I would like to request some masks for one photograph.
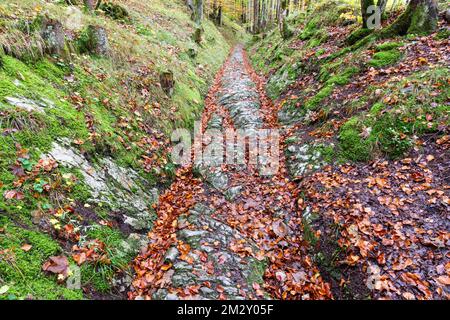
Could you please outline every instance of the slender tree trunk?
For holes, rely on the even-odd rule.
[[[259,1],[261,0],[254,0],[253,3],[253,17],[254,15],[253,24],[253,31],[255,34],[259,33]]]
[[[203,0],[196,0],[196,22],[197,24],[201,24],[201,22],[203,19]]]
[[[363,23],[363,27],[364,29],[368,28],[368,24],[367,23],[370,16],[369,12],[369,8],[370,6],[374,6],[374,0],[361,0],[361,12]]]
[[[287,18],[289,7],[288,9],[289,4],[289,0],[281,0],[281,4],[279,24],[279,30],[283,39],[287,39],[291,37],[292,36],[292,32],[289,27],[287,21],[286,17]]]
[[[186,0],[186,4],[189,10],[189,11],[193,12],[195,11],[194,7],[193,0]]]
[[[386,9],[387,4],[387,0],[378,0],[377,5],[379,7],[381,15],[382,18],[384,14]]]
[[[87,9],[91,12],[92,10],[93,12],[96,7],[96,0],[84,0],[84,4]]]

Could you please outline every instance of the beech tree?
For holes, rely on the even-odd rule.
[[[363,23],[363,28],[366,29],[368,28],[368,20],[371,15],[370,8],[370,7],[375,5],[374,2],[374,0],[361,0],[361,12]]]
[[[89,11],[93,11],[95,9],[96,5],[96,0],[84,0],[84,4],[85,6],[88,10]]]
[[[91,12],[98,9],[101,5],[102,1],[100,0],[83,0],[85,6],[87,10]],[[66,2],[70,5],[72,5],[73,0],[67,0]]]
[[[432,32],[436,30],[438,21],[438,10],[436,0],[410,0],[410,1],[404,13],[399,16],[396,21],[382,32],[382,35],[386,37],[389,36],[412,34],[423,34]]]

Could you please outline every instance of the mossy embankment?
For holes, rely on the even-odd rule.
[[[406,36],[381,39],[368,33],[359,37],[360,41],[348,41],[360,28],[359,7],[325,0],[314,6],[311,12],[295,14],[288,18],[288,24],[294,35],[288,39],[283,39],[277,29],[256,37],[249,49],[255,70],[267,77],[267,92],[279,107],[279,121],[285,131],[286,157],[293,178],[301,180],[315,171],[319,174],[333,168],[366,168],[370,164],[394,162],[412,152],[426,158],[427,141],[448,137],[450,111],[448,98],[450,93],[448,70],[449,49],[448,28],[444,21],[440,21],[438,31],[427,36],[410,34]],[[338,243],[342,230],[342,221],[333,221],[323,212],[331,208],[306,197],[299,201],[305,209],[304,229],[305,237],[310,243],[317,263],[321,266],[322,275],[332,284],[335,297],[364,299],[370,296],[365,281],[365,273],[342,262],[349,247]],[[401,7],[396,10],[387,12],[384,27],[393,21],[405,9]],[[356,189],[353,198],[342,199],[343,203],[357,201],[361,196]],[[337,182],[326,180],[324,184],[332,184]],[[311,208],[323,208],[311,213]]]
[[[281,108],[280,119],[288,119],[290,123],[306,125],[304,132],[313,132],[318,142],[333,143],[335,160],[340,162],[350,160],[365,161],[385,156],[395,158],[404,154],[419,143],[421,135],[432,132],[441,132],[442,128],[448,125],[448,65],[446,61],[448,39],[439,36],[449,30],[441,22],[439,31],[426,37],[412,35],[380,40],[369,35],[353,45],[347,45],[347,38],[359,27],[356,6],[323,2],[314,7],[311,12],[292,15],[288,21],[295,35],[285,41],[276,29],[256,40],[250,49],[253,64],[258,71],[268,76],[267,90],[271,98],[277,101]],[[399,11],[387,12],[389,24],[403,9]],[[425,51],[427,47],[432,48],[428,55]],[[286,117],[286,113],[296,117]]]
[[[177,127],[191,128],[202,111],[204,98],[211,80],[227,56],[233,41],[240,41],[245,35],[240,26],[227,19],[220,29],[207,19],[202,22],[203,36],[199,44],[192,37],[196,27],[192,21],[183,1],[114,1],[115,7],[106,2],[96,12],[88,12],[81,6],[68,6],[65,1],[51,2],[36,0],[4,2],[0,4],[0,145],[0,299],[79,299],[99,294],[106,294],[111,297],[123,297],[125,290],[119,291],[115,283],[120,273],[122,282],[129,272],[128,263],[140,245],[138,240],[129,237],[138,232],[126,224],[119,208],[127,207],[126,201],[113,206],[118,200],[109,195],[111,201],[94,197],[86,181],[91,169],[70,167],[50,161],[45,156],[59,143],[76,155],[92,167],[108,173],[104,179],[112,182],[114,189],[127,197],[136,196],[136,191],[162,187],[171,181],[175,169],[167,150],[171,131]],[[69,257],[69,275],[75,272],[77,263],[81,266],[81,288],[67,289],[65,281],[41,268],[51,255]],[[59,37],[45,39],[42,30],[44,24],[53,26],[49,30],[63,29],[63,46],[55,50]],[[106,47],[95,51],[92,34],[97,30],[104,31],[107,40],[96,34],[94,39]],[[163,74],[171,74],[169,91],[161,85]],[[148,198],[142,198],[151,213],[152,209]],[[128,172],[133,173],[126,182]]]

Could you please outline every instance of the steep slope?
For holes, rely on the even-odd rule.
[[[244,34],[237,25],[227,20],[220,29],[206,19],[203,24],[203,40],[197,44],[193,39],[195,27],[182,1],[106,1],[98,11],[89,13],[80,6],[67,6],[66,1],[18,0],[0,3],[0,122],[0,277],[1,299],[33,299],[99,297],[103,294],[122,297],[130,281],[128,263],[139,250],[142,239],[151,226],[154,215],[152,205],[157,199],[158,190],[171,181],[175,172],[168,153],[168,134],[175,127],[192,127],[194,121],[200,114],[210,81],[228,54],[230,46],[220,31],[226,34],[228,41],[239,40]]]
[[[448,173],[449,167],[449,60],[449,25],[443,20],[439,21],[439,31],[427,36],[412,35],[382,40],[369,36],[352,45],[348,44],[348,39],[358,28],[358,8],[347,4],[328,1],[319,3],[311,13],[292,16],[287,21],[293,33],[291,38],[284,40],[276,29],[256,39],[249,51],[256,69],[267,76],[267,91],[278,107],[278,119],[283,124],[285,151],[292,179],[296,180],[302,195],[298,200],[299,207],[303,211],[304,231],[311,245],[311,249],[325,279],[331,283],[334,298],[448,299],[449,264],[445,262],[448,257],[449,203]],[[403,8],[389,13],[385,25],[393,21]]]

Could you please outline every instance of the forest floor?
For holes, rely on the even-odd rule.
[[[280,168],[274,176],[264,176],[255,165],[229,165],[193,166],[178,170],[176,182],[161,196],[156,208],[158,219],[149,235],[150,245],[135,261],[136,276],[128,298],[137,299],[326,299],[358,298],[433,299],[445,298],[449,279],[445,274],[449,267],[447,258],[448,223],[445,217],[448,200],[448,141],[431,135],[425,144],[425,156],[413,151],[401,160],[378,161],[370,164],[346,164],[327,166],[299,182],[288,175],[285,156],[286,140],[292,133],[277,122],[277,106],[266,96],[264,80],[253,71],[242,48],[236,47],[218,75],[207,98],[202,120],[202,128],[224,131],[228,129],[280,129]]]
[[[221,27],[204,17],[202,40],[193,37],[199,29],[183,1],[116,0],[114,5],[127,11],[124,17],[103,8],[90,13],[81,5],[67,5],[68,1],[13,0],[0,3],[0,146],[0,300],[77,299],[415,299],[450,299],[450,183],[449,178],[450,150],[450,27],[442,14],[435,33],[424,35],[409,34],[381,40],[375,32],[354,43],[350,40],[361,33],[358,8],[346,1],[316,1],[310,11],[289,14],[287,36],[274,26],[259,34],[247,34],[245,26],[225,15]],[[169,138],[178,127],[195,136],[191,152],[195,160],[181,168],[171,152],[178,149]],[[223,139],[240,130],[257,135],[260,144],[248,137],[249,147],[240,149],[242,141]],[[392,6],[382,24],[387,28],[404,10]],[[54,24],[54,36],[62,42],[45,41],[43,31]],[[94,28],[108,39],[91,48]],[[215,153],[217,145],[235,151],[232,165],[228,154]]]
[[[179,170],[174,184],[161,196],[157,208],[158,218],[149,237],[151,242],[147,251],[136,259],[135,268],[137,275],[133,283],[135,290],[130,292],[128,297],[176,299],[198,298],[229,299],[287,298],[291,296],[316,299],[331,297],[330,286],[323,281],[307,250],[307,245],[302,234],[302,219],[296,201],[299,190],[294,183],[290,182],[282,158],[279,172],[272,176],[262,176],[254,165],[222,165],[199,169],[200,178],[192,167]],[[207,99],[202,121],[205,128],[225,129],[278,129],[274,106],[265,94],[263,81],[253,71],[241,47],[236,47],[217,77]]]

